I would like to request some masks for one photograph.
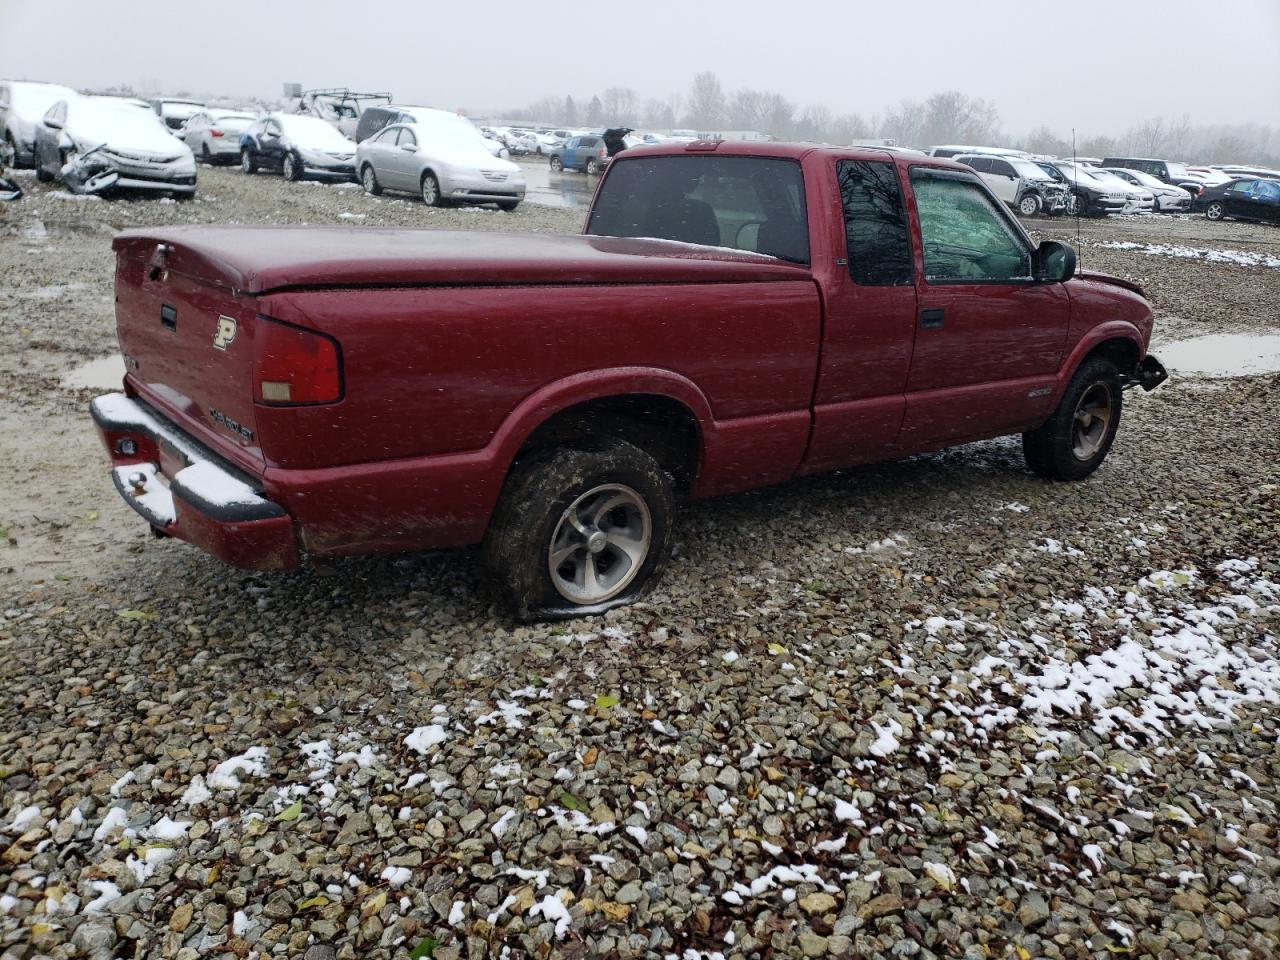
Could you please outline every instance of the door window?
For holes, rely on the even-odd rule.
[[[407,128],[400,128],[399,137],[397,142],[399,146],[409,145],[416,147],[417,143],[417,139],[414,133]]]
[[[968,178],[917,167],[910,171],[920,224],[925,274],[930,283],[967,283],[1024,281],[1031,278],[1031,254],[1024,241],[983,188]]]
[[[1231,186],[1231,192],[1240,195],[1249,195],[1254,192],[1254,188],[1258,182],[1255,181],[1239,181]]]
[[[998,159],[992,159],[990,170],[994,174],[1011,178],[1015,178],[1016,176],[1014,169],[1008,162]]]
[[[992,168],[990,158],[982,157],[971,157],[959,162],[964,163],[979,172],[990,172]]]
[[[1256,181],[1256,185],[1255,198],[1273,203],[1280,200],[1280,182],[1268,180],[1269,181]]]
[[[909,230],[900,188],[894,165],[888,162],[843,160],[838,163],[837,170],[842,199],[850,276],[854,283],[877,286],[909,285],[913,282]]]

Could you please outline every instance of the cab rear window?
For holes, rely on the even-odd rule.
[[[596,198],[587,233],[600,236],[656,238],[763,253],[791,262],[807,264],[810,258],[802,171],[795,160],[759,157],[699,156],[624,157],[614,161]]]

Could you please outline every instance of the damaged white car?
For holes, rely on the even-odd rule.
[[[157,115],[120,98],[80,96],[59,101],[47,111],[35,133],[36,176],[43,182],[60,181],[76,194],[101,194],[115,189],[164,192],[178,198],[193,196],[196,189],[196,170],[193,154],[186,144],[172,136]]]

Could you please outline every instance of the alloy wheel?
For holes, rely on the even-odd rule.
[[[575,499],[563,513],[551,537],[547,557],[552,582],[557,592],[567,600],[579,605],[603,603],[625,590],[643,566],[652,543],[653,527],[649,509],[643,498],[631,487],[620,484],[602,484]]]
[[[1072,432],[1072,451],[1077,460],[1086,461],[1096,454],[1105,441],[1111,421],[1114,406],[1110,388],[1106,383],[1096,382],[1083,393],[1074,413]]]

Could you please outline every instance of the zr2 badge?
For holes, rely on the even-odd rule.
[[[225,351],[235,338],[237,330],[237,324],[235,319],[224,315],[218,317],[217,328],[213,340],[214,348]]]

